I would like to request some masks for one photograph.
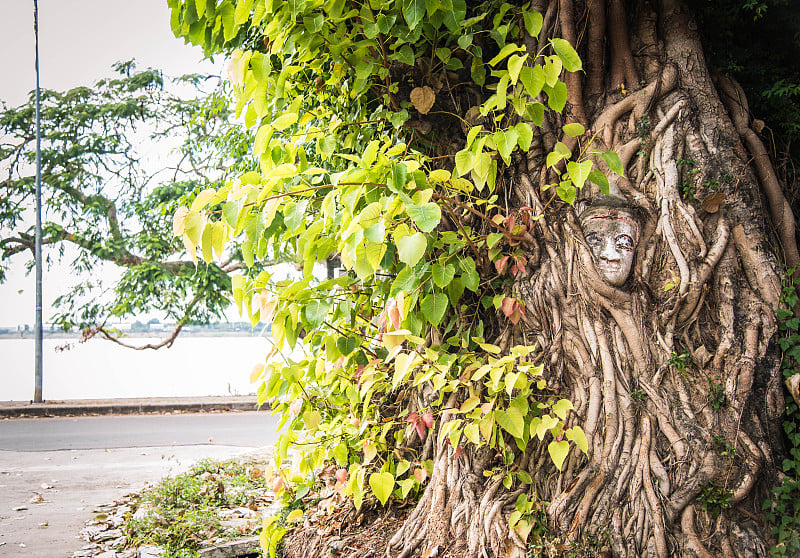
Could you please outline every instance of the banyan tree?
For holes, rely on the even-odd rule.
[[[236,236],[246,263],[288,249],[303,272],[299,281],[271,283],[268,273],[234,278],[234,295],[255,320],[270,318],[276,350],[301,346],[306,356],[267,361],[255,369],[262,397],[283,413],[287,427],[277,452],[276,477],[286,500],[300,502],[311,491],[327,502],[341,495],[357,509],[415,498],[414,509],[380,552],[390,556],[521,556],[579,546],[606,556],[767,556],[773,541],[761,509],[779,478],[784,401],[777,334],[783,264],[798,263],[794,219],[763,141],[752,127],[746,96],[736,82],[710,72],[692,14],[683,1],[563,0],[503,3],[448,0],[207,2],[173,1],[173,29],[208,50],[232,50],[230,76],[239,94],[238,109],[255,134],[253,171],[218,191],[208,192],[176,218],[176,233],[208,259]],[[313,273],[314,264],[340,257],[343,272],[324,280]],[[265,545],[277,542],[279,520],[267,521]],[[339,471],[321,489],[319,471],[328,465]],[[285,552],[312,552],[290,542]]]

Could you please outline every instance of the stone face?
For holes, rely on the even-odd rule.
[[[631,215],[623,211],[610,209],[603,211],[594,210],[589,215],[581,217],[583,232],[599,272],[609,284],[616,286],[622,286],[626,281],[631,271],[638,238],[638,227]]]

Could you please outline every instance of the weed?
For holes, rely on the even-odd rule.
[[[188,472],[175,477],[162,480],[158,485],[142,493],[138,506],[138,513],[130,517],[122,527],[128,538],[127,547],[131,548],[146,544],[154,544],[165,548],[164,558],[188,558],[196,555],[195,551],[203,540],[210,538],[233,538],[243,533],[226,528],[220,523],[217,512],[219,508],[254,507],[263,497],[267,490],[266,482],[260,469],[251,465],[234,461],[222,463],[206,460],[199,463]]]
[[[631,397],[637,400],[641,401],[645,401],[648,399],[647,395],[644,390],[640,388],[635,388],[637,389],[633,389],[630,393]]]
[[[735,447],[727,442],[722,436],[718,435],[714,435],[713,440],[713,445],[715,450],[719,452],[722,457],[735,457],[737,453]]]
[[[693,177],[700,172],[696,165],[695,161],[688,159],[678,159],[675,166],[679,169],[684,168],[684,177],[679,184],[679,186],[682,198],[689,201],[693,200],[696,192],[696,188],[693,182]]]
[[[732,493],[725,490],[722,486],[712,481],[702,487],[703,488],[697,498],[698,502],[703,509],[710,513],[713,519],[716,519],[722,511],[731,507],[731,501]]]
[[[680,354],[673,351],[668,359],[667,364],[675,368],[677,372],[685,378],[688,378],[687,368],[691,362],[691,356],[687,349],[680,353]]]
[[[707,398],[712,407],[717,410],[726,405],[727,401],[723,386],[722,385],[720,376],[715,376],[708,378],[709,390]]]
[[[647,136],[649,131],[650,123],[649,117],[645,116],[637,120],[636,127],[636,134],[640,141],[640,149],[636,154],[640,156],[645,154],[647,149]]]

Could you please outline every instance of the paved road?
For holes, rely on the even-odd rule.
[[[223,459],[255,451],[275,443],[277,419],[268,412],[245,412],[241,413],[117,416],[41,419],[10,419],[0,421],[0,557],[67,558],[86,544],[77,537],[85,522],[92,518],[95,507],[141,489],[147,484],[188,469],[195,462],[204,458]],[[45,500],[41,503],[30,503],[37,493]]]
[[[162,446],[181,446],[215,444],[219,445],[259,447],[274,443],[275,420],[269,411],[252,412],[118,416],[100,416],[65,418],[15,419],[0,421],[0,450],[23,451],[81,450]]]

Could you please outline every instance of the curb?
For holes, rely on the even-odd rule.
[[[232,397],[168,398],[128,399],[57,401],[50,401],[42,403],[12,402],[0,402],[0,418],[47,417],[99,415],[116,415],[147,414],[173,412],[253,411],[257,410],[257,398],[253,395]]]

